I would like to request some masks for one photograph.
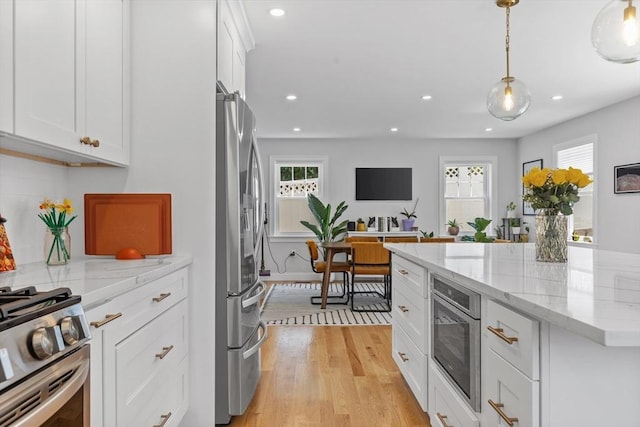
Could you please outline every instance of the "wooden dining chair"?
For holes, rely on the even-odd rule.
[[[339,261],[333,261],[331,267],[331,272],[339,272],[343,273],[343,285],[342,294],[338,295],[327,295],[327,304],[347,304],[349,297],[348,291],[349,285],[349,275],[351,271],[351,266],[349,262]],[[306,243],[308,247],[309,251],[311,267],[313,272],[325,274],[326,266],[326,261],[319,261],[319,253],[317,243],[313,240],[307,240]],[[311,304],[317,305],[321,305],[321,295],[310,296]],[[331,300],[337,300],[332,302]]]
[[[350,296],[351,302],[351,310],[355,312],[387,312],[391,311],[390,301],[391,299],[391,252],[384,247],[382,242],[353,242],[351,245],[351,290]],[[364,275],[383,276],[384,291],[382,293],[375,290],[367,290],[355,291],[355,277],[358,275]],[[363,308],[355,306],[355,294],[376,294],[382,298],[382,303],[387,306],[383,309],[375,308]]]
[[[417,236],[408,236],[404,237],[385,237],[384,241],[388,243],[418,243],[418,240],[419,241]]]
[[[421,243],[453,243],[455,242],[455,238],[453,237],[421,237],[420,240]]]

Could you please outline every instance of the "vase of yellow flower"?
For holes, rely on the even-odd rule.
[[[564,169],[541,169],[536,167],[531,169],[522,179],[525,188],[524,201],[529,202],[536,213],[536,260],[546,262],[567,262],[567,241],[569,237],[567,227],[567,216],[573,214],[573,205],[579,201],[578,190],[592,183],[591,179],[579,169],[570,168]]]
[[[38,216],[47,226],[44,243],[44,254],[46,265],[61,265],[66,264],[70,261],[71,247],[71,240],[68,228],[69,225],[77,216],[68,217],[73,211],[71,200],[66,199],[60,204],[45,198],[40,205],[40,212]]]

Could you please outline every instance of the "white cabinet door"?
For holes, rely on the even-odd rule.
[[[13,66],[13,2],[9,1],[0,1],[0,102],[0,131],[9,133],[13,133]]]
[[[483,400],[482,410],[484,419],[489,425],[502,426],[508,426],[510,422],[520,426],[539,427],[539,382],[531,380],[489,348],[486,352],[486,367],[484,379],[486,396]]]
[[[218,80],[221,81],[229,92],[239,92],[244,99],[246,66],[245,67],[246,50],[243,43],[231,9],[226,1],[221,1],[219,10],[220,18],[218,24],[218,37],[217,62]]]
[[[479,421],[476,415],[471,409],[467,403],[463,402],[450,385],[432,360],[429,365],[429,411],[433,427],[479,427]]]
[[[128,164],[128,97],[127,92],[128,66],[127,55],[129,0],[22,0],[14,3],[14,35],[15,134],[41,145],[83,155],[95,159],[123,165]]]

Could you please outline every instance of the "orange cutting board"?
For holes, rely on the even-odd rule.
[[[132,193],[120,194],[85,194],[84,198],[85,206],[85,254],[90,255],[114,255],[123,248],[135,248],[143,255],[149,255],[172,254],[171,194],[152,194]]]

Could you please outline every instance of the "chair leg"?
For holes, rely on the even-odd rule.
[[[343,290],[341,295],[327,295],[327,305],[334,304],[348,304],[349,300],[349,295],[348,291],[349,285],[349,276],[347,272],[343,272]],[[321,305],[321,294],[316,296],[311,296],[310,299],[312,305]],[[333,299],[337,300],[332,302]]]
[[[351,277],[351,310],[354,312],[391,312],[390,297],[390,282],[388,282],[387,276],[384,276],[383,283],[384,290],[384,294],[376,291],[355,291],[355,279],[353,274]],[[383,309],[369,309],[355,308],[354,303],[355,298],[355,294],[376,294],[385,300],[380,303],[386,303],[387,307]]]

